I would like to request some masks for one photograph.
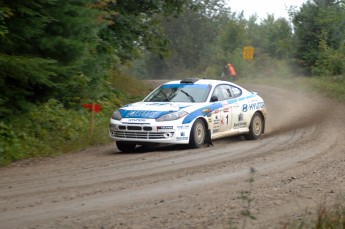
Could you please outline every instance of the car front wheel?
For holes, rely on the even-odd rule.
[[[259,138],[263,132],[264,128],[264,120],[261,114],[259,113],[255,113],[253,116],[250,124],[249,133],[244,136],[247,140],[255,140]]]
[[[206,136],[206,131],[205,124],[201,119],[197,119],[194,123],[192,128],[190,136],[190,140],[189,144],[191,148],[199,148],[203,146],[205,142]]]
[[[135,143],[131,143],[118,141],[116,143],[118,149],[122,152],[126,153],[131,152],[136,148],[136,144]]]

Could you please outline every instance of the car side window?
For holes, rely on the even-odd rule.
[[[216,87],[214,91],[213,96],[217,96],[218,97],[218,101],[226,100],[231,98],[232,96],[231,89],[229,85],[220,85]]]
[[[234,95],[234,97],[238,97],[242,95],[242,90],[234,86],[231,86],[232,91]]]
[[[226,98],[224,99],[230,99],[232,97],[231,86],[229,85],[223,85],[222,87],[224,91]]]
[[[217,96],[218,100],[218,101],[222,100],[223,96],[224,97],[221,90],[220,86],[217,86],[214,91],[212,96]]]

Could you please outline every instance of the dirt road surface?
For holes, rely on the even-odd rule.
[[[158,228],[229,228],[230,221],[240,229],[245,222],[245,228],[281,228],[291,220],[299,220],[306,215],[312,217],[322,202],[333,203],[337,196],[345,193],[345,106],[314,95],[301,93],[265,86],[246,85],[250,89],[256,91],[265,99],[268,112],[266,135],[256,141],[247,141],[239,137],[232,137],[214,141],[214,146],[194,150],[179,146],[162,146],[127,154],[120,153],[114,144],[92,148],[54,158],[46,158],[22,161],[0,169],[0,229],[24,228],[137,228],[141,229]],[[258,219],[251,220],[241,215],[241,211],[246,209]],[[240,193],[252,199],[249,206]],[[254,182],[248,182],[251,177]],[[251,168],[256,172],[250,173]]]

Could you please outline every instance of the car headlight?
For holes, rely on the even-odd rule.
[[[113,113],[111,117],[112,119],[117,120],[121,120],[122,118],[122,117],[119,110],[117,110],[114,112]]]
[[[176,120],[181,118],[187,115],[188,113],[184,111],[178,111],[176,112],[170,113],[162,116],[156,119],[157,122],[170,121]]]

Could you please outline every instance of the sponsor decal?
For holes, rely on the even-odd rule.
[[[177,126],[177,129],[190,129],[190,126],[189,125],[183,126],[185,125],[183,125]]]
[[[229,112],[229,108],[227,107],[223,109],[224,114],[225,113]]]
[[[221,123],[221,125],[224,125],[224,122],[222,118]]]
[[[260,109],[264,107],[264,102],[256,102],[258,103],[253,103],[249,104],[249,109],[252,110],[256,110]]]
[[[265,102],[255,102],[257,103],[243,104],[242,106],[242,110],[243,112],[247,112],[249,110],[257,110],[263,108],[265,106],[264,103]]]
[[[153,111],[146,111],[136,110],[134,111],[130,111],[124,116],[131,118],[144,118],[142,117],[149,118],[154,118],[161,112]]]
[[[243,114],[242,113],[238,115],[238,121],[243,121]]]
[[[173,129],[173,126],[157,126],[157,129]]]
[[[131,122],[145,122],[146,120],[147,119],[139,118],[129,118],[128,121]]]
[[[213,124],[214,123],[215,124],[219,124],[220,122],[220,120],[214,120]]]
[[[239,123],[234,123],[234,128],[236,129],[246,127],[247,123],[248,122],[237,122]]]
[[[184,140],[188,140],[188,137],[176,137],[176,140],[179,141]]]
[[[219,112],[219,110],[214,110],[214,114],[220,113]]]
[[[243,104],[242,106],[242,110],[243,112],[247,112],[248,110],[248,105],[247,104]]]
[[[211,117],[210,119],[209,117],[208,122],[211,123],[212,121]]]
[[[213,133],[215,133],[219,132],[220,128],[218,126],[213,128]]]
[[[203,113],[210,113],[211,111],[211,109],[209,108],[205,108],[207,109],[203,109],[202,112]]]
[[[185,132],[181,132],[180,135],[182,137],[186,136],[185,135]]]

